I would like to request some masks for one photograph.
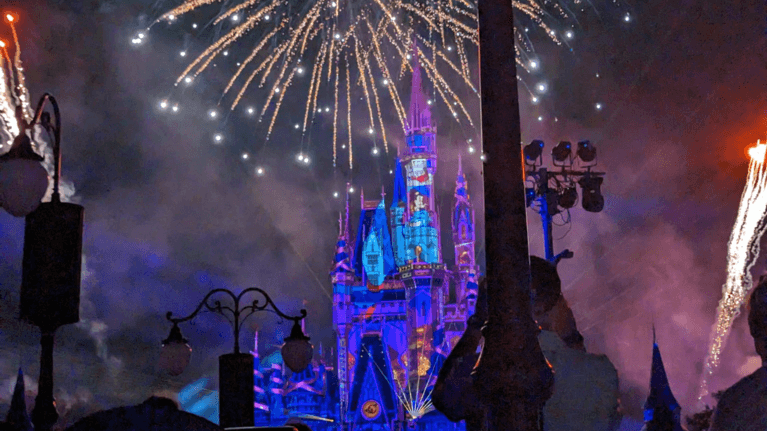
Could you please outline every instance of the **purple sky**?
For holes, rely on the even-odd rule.
[[[19,28],[28,87],[34,99],[47,90],[57,96],[63,112],[63,174],[73,182],[86,213],[81,322],[58,330],[55,354],[57,398],[62,409],[72,408],[71,418],[89,410],[138,403],[155,392],[180,387],[216,370],[216,357],[231,350],[231,332],[224,322],[208,315],[181,329],[195,350],[188,371],[177,379],[160,378],[155,369],[160,343],[169,331],[164,312],[188,313],[211,287],[262,287],[273,294],[284,311],[294,313],[307,301],[309,332],[316,346],[333,344],[327,271],[334,251],[340,202],[332,199],[331,190],[342,190],[349,169],[332,170],[329,123],[320,121],[302,147],[291,126],[303,112],[288,110],[263,151],[263,129],[239,117],[222,124],[199,120],[218,99],[217,75],[180,97],[182,112],[175,116],[161,115],[156,108],[184,66],[178,47],[199,48],[199,43],[168,30],[153,31],[151,44],[136,50],[129,43],[145,14],[155,16],[152,1],[36,1],[12,2],[22,18]],[[570,248],[576,257],[560,264],[563,288],[590,352],[607,354],[620,372],[624,412],[638,418],[648,388],[651,352],[651,326],[654,321],[672,388],[687,414],[692,413],[710,329],[725,276],[726,246],[748,167],[744,148],[766,137],[767,51],[764,3],[758,0],[701,6],[699,2],[651,0],[637,4],[602,6],[580,17],[572,52],[539,39],[534,46],[543,65],[541,75],[523,75],[530,85],[545,79],[550,89],[537,106],[522,96],[523,140],[544,139],[547,153],[556,141],[589,139],[599,148],[599,170],[606,171],[604,212],[596,214],[573,208],[571,227],[555,227],[555,251]],[[0,401],[8,402],[16,367],[22,365],[32,394],[38,371],[38,331],[17,321],[23,222],[2,213],[0,217],[0,286],[8,299],[0,303]],[[481,215],[480,160],[466,152],[466,139],[475,135],[469,128],[453,126],[438,104],[434,115],[440,122],[440,165],[436,182],[441,188],[443,230],[447,228],[458,154],[462,152],[471,194]],[[727,345],[722,365],[711,384],[713,390],[725,388],[758,366],[744,320],[739,318]],[[389,162],[364,155],[361,144],[352,182],[369,196],[379,194],[381,180],[390,191]],[[242,341],[248,345],[255,323],[262,327],[261,352],[271,351],[287,325],[266,314],[245,328]],[[531,253],[542,255],[540,221],[533,212],[528,213]],[[242,151],[254,153],[269,171],[265,177],[253,176],[253,163],[242,163]],[[302,149],[314,158],[310,168],[297,166],[293,156]],[[219,129],[228,135],[224,145],[213,145],[210,138]],[[631,11],[632,22],[621,21],[624,11]],[[754,269],[757,274],[766,269],[762,259]],[[452,262],[452,250],[445,249],[445,259]]]

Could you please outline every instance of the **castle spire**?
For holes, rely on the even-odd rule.
[[[667,430],[682,431],[680,421],[681,409],[670,388],[667,376],[658,345],[655,339],[655,331],[653,326],[653,348],[652,367],[650,385],[650,393],[644,404],[644,415],[645,427],[646,431]]]
[[[417,43],[414,38],[412,46],[412,52],[411,56],[412,62],[412,79],[409,118],[409,132],[431,127],[431,116],[426,97],[423,92],[420,63]]]
[[[14,430],[32,431],[33,427],[30,418],[26,409],[24,377],[21,368],[18,370],[17,379],[12,397],[11,404],[7,416],[6,421]]]

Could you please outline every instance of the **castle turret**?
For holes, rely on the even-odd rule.
[[[653,348],[652,367],[650,385],[650,393],[644,404],[644,431],[663,431],[667,430],[680,431],[684,431],[680,424],[681,414],[681,408],[671,391],[658,345],[655,339],[655,332],[653,327]]]
[[[337,341],[338,360],[337,364],[341,414],[345,416],[346,404],[348,397],[348,362],[349,358],[348,349],[349,332],[351,328],[353,308],[350,297],[350,290],[355,281],[355,275],[351,263],[350,209],[349,194],[350,184],[347,184],[345,214],[339,214],[339,233],[336,253],[334,257],[334,265],[330,275],[333,285],[334,299],[333,322],[338,334]]]
[[[6,418],[6,422],[12,429],[22,431],[32,431],[33,429],[32,423],[26,408],[24,377],[21,368],[18,369],[17,379],[11,401],[11,405]]]
[[[459,154],[459,165],[454,196],[455,202],[451,226],[454,246],[455,260],[456,287],[454,295],[456,303],[466,308],[467,316],[473,314],[477,293],[477,279],[478,267],[475,261],[475,213],[469,198],[467,183],[462,167],[462,161]]]
[[[409,384],[425,389],[430,365],[430,358],[433,348],[433,335],[435,330],[442,330],[445,295],[444,288],[445,270],[441,254],[438,214],[435,203],[434,177],[437,165],[436,130],[432,125],[430,110],[422,88],[418,48],[414,41],[413,47],[412,82],[408,129],[406,133],[406,147],[402,159],[406,173],[407,203],[403,219],[404,257],[404,265],[400,267],[401,279],[405,287],[408,335],[407,371]]]

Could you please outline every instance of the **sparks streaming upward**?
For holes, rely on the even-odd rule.
[[[15,27],[16,17],[13,13],[4,13],[4,20],[10,27],[15,48],[13,57],[10,56],[8,43],[0,39],[0,87],[0,150],[8,149],[12,141],[19,133],[19,127],[16,117],[16,106],[20,106],[24,120],[31,120],[32,111],[29,102],[29,95],[25,83],[24,71],[21,60],[21,47]]]
[[[467,52],[476,51],[478,42],[476,0],[265,0],[239,0],[226,7],[213,21],[215,25],[228,23],[229,27],[195,58],[178,77],[176,84],[190,83],[219,57],[228,55],[229,50],[253,41],[223,91],[224,96],[237,89],[228,106],[235,109],[252,83],[268,91],[259,119],[268,118],[266,140],[270,137],[287,91],[311,64],[312,69],[306,97],[302,133],[306,133],[317,113],[321,87],[328,87],[328,98],[333,107],[333,143],[343,128],[339,123],[339,81],[342,70],[346,82],[341,86],[360,88],[365,102],[355,115],[364,115],[375,148],[379,139],[387,153],[389,148],[382,116],[381,98],[388,98],[404,131],[406,115],[397,88],[397,81],[412,68],[411,61],[413,52],[434,88],[435,95],[443,102],[456,122],[463,120],[473,125],[472,117],[450,82],[461,82],[479,96],[468,66]],[[545,9],[535,0],[513,0],[514,7],[556,42],[561,43],[543,18],[568,18],[566,11],[555,2]],[[184,0],[181,4],[165,13],[156,22],[175,22],[179,17],[221,0]],[[528,49],[525,35],[515,32],[519,54]],[[353,162],[352,136],[348,136],[349,167]],[[144,40],[145,34],[140,32],[133,42],[138,45]],[[345,104],[348,119],[352,113],[348,97]],[[519,64],[527,69],[527,62],[518,57]],[[395,64],[394,75],[388,67]],[[378,91],[377,85],[385,87],[385,91]],[[337,157],[334,144],[334,166]]]
[[[708,394],[708,380],[720,363],[721,353],[734,320],[739,314],[747,293],[751,288],[753,280],[750,272],[760,251],[760,239],[767,229],[765,218],[767,211],[767,171],[765,156],[767,152],[767,141],[763,144],[757,140],[757,145],[749,149],[750,162],[746,184],[741,199],[735,223],[728,244],[727,269],[727,278],[722,290],[723,295],[717,308],[716,319],[709,344],[708,355],[706,359],[698,398],[699,402]]]

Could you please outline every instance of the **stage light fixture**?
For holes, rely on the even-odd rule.
[[[590,212],[599,212],[603,210],[604,206],[604,198],[601,193],[601,186],[603,182],[603,178],[587,174],[578,181],[583,191],[582,204],[583,209]]]
[[[558,203],[560,207],[567,209],[574,207],[577,202],[578,196],[577,190],[574,186],[570,186],[561,190],[558,196]]]
[[[572,161],[572,144],[567,141],[561,141],[553,148],[551,154],[554,162],[557,163],[563,164],[569,161],[571,165]]]
[[[534,188],[525,188],[526,207],[530,207],[535,200],[536,198],[536,192]]]
[[[540,140],[533,140],[532,142],[524,147],[523,151],[527,164],[534,164],[536,160],[540,158],[542,153],[542,150],[544,146],[544,142]]]
[[[578,142],[577,156],[584,162],[588,163],[593,162],[596,158],[596,148],[592,145],[590,141],[586,140]]]

